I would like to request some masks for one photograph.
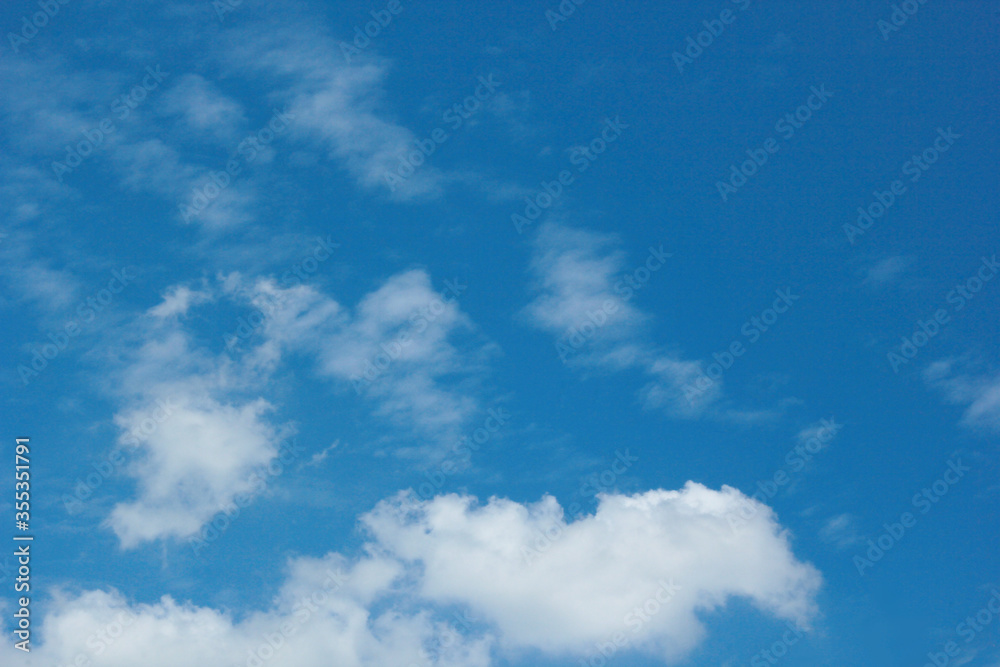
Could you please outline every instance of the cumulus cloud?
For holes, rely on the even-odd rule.
[[[454,625],[428,611],[408,609],[404,599],[384,601],[390,585],[401,573],[400,564],[378,557],[366,557],[351,565],[335,553],[323,558],[300,558],[290,562],[287,580],[268,609],[251,612],[238,619],[229,611],[179,602],[168,596],[147,604],[132,603],[115,591],[86,591],[78,595],[57,594],[43,620],[45,643],[34,646],[30,658],[5,642],[0,654],[3,664],[18,667],[30,665],[97,664],[108,667],[133,667],[139,664],[150,667],[216,667],[223,665],[255,667],[325,667],[331,664],[346,667],[380,667],[384,665],[447,667],[488,667],[490,644],[489,637],[464,636]],[[383,603],[378,611],[371,609],[376,602]]]
[[[182,538],[195,534],[208,519],[239,494],[251,491],[253,472],[273,459],[289,430],[270,421],[271,404],[262,397],[245,394],[257,388],[250,374],[232,365],[227,357],[195,344],[176,318],[168,317],[194,297],[182,287],[168,291],[162,303],[152,309],[144,322],[145,344],[127,354],[127,365],[115,384],[122,406],[113,418],[121,433],[117,445],[128,454],[127,472],[136,482],[136,498],[116,504],[107,521],[126,549],[144,542],[167,537]]]
[[[384,549],[405,561],[419,563],[424,574],[418,585],[421,596],[440,603],[465,605],[495,624],[502,642],[511,647],[534,647],[550,653],[582,653],[620,632],[630,637],[633,646],[667,660],[677,660],[692,650],[706,634],[699,616],[724,607],[729,598],[742,597],[774,616],[808,626],[816,611],[813,598],[822,580],[817,570],[793,557],[788,536],[769,509],[728,486],[717,492],[691,481],[680,491],[655,490],[632,496],[602,495],[596,514],[568,522],[560,505],[550,496],[530,506],[495,498],[479,507],[472,497],[449,495],[422,502],[407,494],[382,503],[362,519]],[[734,530],[728,517],[749,502],[759,508],[739,530]],[[673,585],[669,600],[652,613],[646,603],[664,587]]]
[[[582,654],[619,633],[629,636],[629,647],[671,663],[683,658],[707,636],[701,617],[722,612],[730,598],[744,598],[769,615],[808,628],[816,613],[814,597],[822,581],[816,569],[793,556],[788,537],[770,509],[726,486],[719,492],[691,482],[679,491],[654,490],[634,495],[601,495],[597,513],[568,522],[554,497],[530,505],[494,498],[482,506],[468,496],[446,495],[423,502],[406,493],[382,502],[361,519],[373,539],[353,561],[337,553],[291,559],[281,589],[267,608],[237,613],[163,597],[150,603],[133,603],[114,590],[55,593],[39,626],[44,642],[32,652],[37,664],[77,664],[78,655],[111,667],[187,665],[194,667],[229,665],[307,667],[334,664],[351,667],[400,666],[487,667],[497,652],[533,648],[553,655]],[[748,502],[759,509],[736,532],[726,517]],[[0,651],[6,665],[28,665],[27,660],[7,643]]]

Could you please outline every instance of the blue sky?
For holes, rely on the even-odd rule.
[[[16,1],[0,10],[0,304],[3,308],[5,453],[13,460],[14,437],[32,438],[32,653],[13,648],[15,558],[1,557],[4,665],[374,665],[474,667],[517,665],[1000,665],[997,484],[1000,395],[996,86],[997,2],[805,3],[773,7],[751,0],[673,3],[341,3]],[[14,475],[2,475],[0,510],[14,522]]]

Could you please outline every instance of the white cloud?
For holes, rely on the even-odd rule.
[[[404,597],[374,612],[372,604],[383,599],[402,569],[398,563],[377,557],[364,557],[351,567],[336,553],[322,559],[304,558],[291,561],[287,580],[268,609],[249,613],[237,620],[231,612],[174,601],[169,595],[149,604],[131,603],[116,591],[87,591],[75,596],[57,594],[42,622],[44,643],[34,645],[30,659],[5,641],[0,653],[0,661],[11,666],[80,664],[77,656],[105,667],[176,667],[217,667],[221,665],[267,667],[374,667],[421,664],[436,667],[488,667],[490,638],[464,637],[456,628],[424,610],[407,610]]]
[[[384,91],[383,86],[389,67],[388,61],[371,54],[347,62],[337,42],[306,23],[288,23],[279,26],[268,20],[267,25],[262,24],[229,32],[224,56],[231,67],[258,77],[263,73],[271,77],[279,88],[273,97],[280,100],[295,118],[291,131],[314,140],[319,139],[331,158],[341,163],[360,185],[374,189],[384,189],[400,199],[434,197],[440,194],[449,178],[432,166],[425,164],[392,190],[387,183],[386,174],[394,170],[402,156],[415,150],[415,133],[390,119],[383,103]]]
[[[449,440],[455,437],[458,429],[478,410],[479,402],[461,384],[461,378],[474,378],[490,353],[490,346],[467,340],[460,349],[458,338],[475,333],[471,323],[456,302],[465,287],[448,280],[444,291],[434,291],[429,276],[423,270],[413,270],[390,277],[382,286],[363,297],[354,309],[348,309],[309,286],[281,287],[271,280],[258,281],[251,290],[255,304],[269,315],[261,329],[264,342],[252,353],[253,363],[261,368],[276,365],[284,350],[313,353],[318,357],[320,374],[335,380],[378,402],[377,412],[431,439]],[[446,388],[442,380],[446,376],[459,382],[459,389]]]
[[[78,655],[107,667],[248,665],[277,667],[419,665],[447,667],[488,667],[494,647],[509,649],[532,648],[553,654],[582,654],[620,632],[629,635],[631,647],[670,662],[683,658],[707,635],[699,617],[721,610],[731,597],[744,597],[765,612],[807,628],[817,612],[813,599],[821,581],[815,569],[792,555],[787,534],[763,504],[740,531],[732,531],[726,516],[751,500],[728,486],[717,492],[690,482],[681,490],[601,496],[597,513],[567,524],[558,503],[550,496],[531,506],[497,499],[478,507],[472,498],[449,495],[422,502],[404,494],[383,502],[361,519],[375,539],[354,562],[336,553],[291,559],[282,588],[265,610],[230,611],[180,602],[168,596],[149,603],[133,603],[115,591],[56,592],[35,624],[43,643],[34,645],[31,664],[77,664]],[[0,650],[4,664],[27,667],[29,660],[7,642]],[[541,546],[541,551],[528,561],[523,553]],[[459,605],[460,614],[451,616],[451,605]]]
[[[131,548],[144,541],[168,537],[184,538],[197,533],[201,526],[238,494],[255,492],[253,472],[273,459],[278,451],[279,432],[263,418],[272,408],[263,398],[236,404],[221,403],[207,394],[188,392],[176,398],[166,396],[116,415],[115,422],[124,433],[122,445],[141,449],[140,458],[128,471],[138,482],[138,497],[135,501],[119,503],[112,510],[108,523],[119,537],[123,548]]]
[[[164,297],[164,301],[149,310],[149,314],[158,318],[166,318],[181,315],[185,315],[191,306],[212,300],[213,296],[209,291],[201,290],[194,290],[182,285],[171,288]]]
[[[962,417],[962,424],[968,427],[1000,432],[1000,376],[977,375],[956,370],[957,363],[953,360],[945,360],[933,363],[924,371],[924,377],[929,386],[943,392],[946,401],[952,404],[967,406]]]
[[[819,533],[820,537],[825,541],[834,545],[840,549],[844,549],[862,541],[861,537],[858,531],[854,517],[849,514],[841,514],[832,517],[825,522]]]
[[[573,366],[617,371],[637,367],[652,377],[640,393],[646,407],[661,408],[679,417],[697,417],[718,401],[722,394],[720,380],[698,391],[693,390],[695,380],[704,375],[702,363],[666,352],[649,342],[645,325],[650,318],[635,305],[633,298],[647,284],[636,279],[636,271],[648,281],[662,268],[667,256],[662,247],[652,249],[645,262],[629,268],[616,236],[576,229],[553,223],[546,223],[539,228],[531,268],[535,278],[535,299],[522,311],[530,323],[556,337],[556,352],[564,362]]]
[[[246,121],[242,105],[224,94],[211,82],[196,74],[187,74],[180,77],[173,87],[164,94],[162,109],[165,114],[179,116],[187,127],[194,132],[222,141],[234,139],[238,128],[243,126]]]
[[[891,256],[881,260],[867,269],[863,284],[878,288],[884,287],[893,283],[897,282],[900,278],[914,262],[915,258],[908,256]]]
[[[747,525],[734,532],[726,518],[751,500],[728,486],[717,492],[690,481],[681,491],[656,490],[634,496],[602,495],[597,513],[568,524],[558,503],[550,496],[530,506],[496,498],[478,507],[472,498],[449,495],[422,502],[407,494],[381,503],[362,520],[388,552],[422,567],[419,594],[435,602],[466,605],[496,625],[502,642],[511,647],[533,647],[552,653],[584,653],[620,631],[630,637],[632,645],[666,660],[677,660],[693,649],[706,634],[698,615],[722,608],[730,597],[745,597],[767,613],[807,626],[816,611],[813,599],[822,579],[813,566],[801,563],[792,555],[788,536],[769,509],[760,504]],[[632,612],[655,595],[664,583],[677,585],[672,598],[644,621]]]

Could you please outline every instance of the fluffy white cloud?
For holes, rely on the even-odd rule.
[[[128,471],[138,482],[137,500],[116,504],[107,522],[119,537],[124,548],[130,548],[144,541],[167,537],[185,537],[195,534],[204,523],[239,494],[256,491],[253,472],[273,459],[278,451],[279,433],[263,417],[272,407],[262,399],[236,404],[223,404],[208,395],[185,393],[175,397],[168,395],[141,408],[131,409],[116,416],[115,422],[125,433],[122,446],[140,449],[141,453]]]
[[[268,609],[249,613],[239,619],[227,611],[178,602],[168,596],[150,604],[132,604],[116,591],[87,591],[75,596],[57,594],[42,622],[45,643],[34,646],[30,657],[6,643],[0,651],[0,660],[8,666],[100,664],[105,667],[176,667],[216,667],[223,665],[254,667],[326,667],[332,664],[345,667],[380,667],[386,665],[433,667],[485,667],[489,664],[490,638],[463,636],[455,627],[427,611],[408,609],[404,598],[384,602],[390,586],[402,571],[398,563],[377,557],[366,557],[349,567],[341,556],[332,554],[322,559],[304,558],[291,561],[287,581]],[[376,602],[382,603],[378,613],[371,609]]]
[[[807,626],[816,610],[813,598],[822,581],[818,571],[794,558],[787,536],[771,510],[728,486],[717,492],[691,481],[680,491],[655,490],[633,496],[601,495],[597,513],[568,523],[559,504],[550,496],[530,506],[496,498],[478,507],[473,498],[450,495],[423,502],[408,494],[380,504],[362,520],[388,552],[421,566],[420,594],[431,601],[462,604],[496,624],[501,640],[510,647],[533,647],[553,653],[583,653],[623,632],[634,646],[667,660],[678,659],[695,647],[706,633],[697,616],[723,607],[729,597],[743,597],[773,615]],[[749,502],[758,509],[736,530],[729,519]]]
[[[238,613],[174,600],[170,595],[146,604],[131,602],[115,591],[56,592],[36,621],[37,637],[31,660],[5,642],[0,652],[4,665],[68,665],[84,659],[109,667],[188,665],[194,667],[225,665],[317,667],[334,664],[350,667],[488,667],[493,650],[532,648],[554,654],[583,654],[620,633],[628,637],[629,646],[669,662],[685,657],[707,634],[698,616],[720,611],[731,597],[744,597],[770,615],[807,627],[816,612],[813,600],[821,575],[792,555],[787,534],[764,504],[736,531],[726,517],[753,500],[726,486],[718,492],[690,482],[680,491],[655,490],[632,496],[602,495],[596,514],[567,523],[559,505],[551,496],[529,506],[494,498],[481,507],[472,498],[449,495],[422,502],[405,493],[383,502],[361,519],[374,539],[353,562],[339,554],[291,559],[282,588],[266,609]]]

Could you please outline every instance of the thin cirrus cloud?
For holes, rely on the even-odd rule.
[[[1000,375],[990,377],[984,374],[975,374],[960,369],[961,364],[957,360],[949,359],[932,363],[924,370],[924,378],[927,385],[941,392],[948,403],[965,407],[961,422],[966,427],[996,432],[1000,432]]]
[[[478,341],[473,324],[461,310],[458,302],[464,286],[447,280],[443,291],[434,290],[429,276],[424,270],[412,270],[390,277],[384,284],[363,297],[353,309],[346,308],[309,286],[281,287],[271,280],[260,280],[251,289],[251,301],[263,309],[270,303],[277,304],[262,326],[263,344],[253,353],[254,363],[265,366],[276,362],[285,351],[311,353],[318,359],[317,373],[374,401],[377,414],[387,416],[430,443],[447,442],[457,438],[459,430],[477,411],[480,403],[475,397],[476,379],[485,371],[495,346]]]
[[[539,230],[534,242],[534,251],[531,263],[535,297],[522,313],[529,323],[555,337],[557,352],[569,366],[617,371],[633,368],[641,369],[652,378],[641,390],[642,401],[649,407],[661,408],[678,417],[693,418],[704,414],[722,397],[721,382],[713,382],[708,388],[695,392],[686,391],[703,373],[702,363],[666,353],[650,341],[645,326],[650,318],[632,301],[636,291],[622,278],[629,267],[617,237],[547,222]]]

